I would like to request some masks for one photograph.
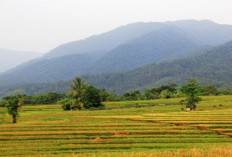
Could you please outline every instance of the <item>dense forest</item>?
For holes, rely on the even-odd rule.
[[[171,83],[175,83],[179,86],[187,82],[188,79],[193,78],[197,78],[201,84],[206,85],[214,85],[219,88],[232,88],[232,73],[231,69],[232,65],[232,42],[227,43],[200,54],[193,57],[186,58],[182,59],[175,59],[175,60],[152,64],[134,69],[129,71],[123,72],[115,72],[98,74],[92,75],[86,75],[81,77],[86,79],[88,84],[95,86],[99,88],[104,88],[109,91],[118,94],[122,94],[128,91],[136,90],[143,91],[147,88],[158,87],[161,85],[167,85]],[[21,89],[22,92],[30,95],[42,93],[53,92],[63,93],[68,91],[68,86],[72,81],[60,81],[58,82],[49,83],[33,84],[22,85],[9,89],[9,93],[17,89]]]

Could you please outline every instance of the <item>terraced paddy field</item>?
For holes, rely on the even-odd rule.
[[[198,106],[197,111],[187,112],[183,110],[184,106],[178,105],[181,98],[175,99],[165,99],[146,101],[110,102],[105,103],[107,110],[89,111],[63,111],[59,105],[49,105],[23,106],[20,115],[19,120],[17,124],[11,124],[11,117],[3,114],[0,118],[4,118],[4,123],[0,124],[0,156],[78,156],[129,156],[133,154],[132,156],[149,156],[145,154],[168,152],[188,151],[194,149],[209,151],[213,148],[221,148],[225,147],[231,151],[232,137],[232,96],[210,96],[208,97],[203,97],[203,101]],[[0,111],[3,113],[5,109],[1,108]]]

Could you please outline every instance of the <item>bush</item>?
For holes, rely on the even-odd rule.
[[[79,110],[82,108],[81,105],[77,99],[71,98],[64,98],[60,100],[56,103],[59,104],[60,104],[63,110],[74,110],[78,109]]]
[[[100,90],[99,90],[96,88],[92,86],[89,86],[89,88],[88,86],[82,94],[82,98],[81,96],[84,105],[82,106],[87,109],[92,108],[97,108],[105,106],[101,103],[101,99]]]
[[[166,90],[161,91],[160,96],[160,98],[165,99],[171,98],[172,94],[169,90],[165,89]]]

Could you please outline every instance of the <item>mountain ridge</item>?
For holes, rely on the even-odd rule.
[[[10,70],[4,73],[0,74],[0,89],[12,88],[27,83],[37,83],[50,82],[62,80],[68,80],[74,77],[92,73],[99,73],[130,70],[141,66],[145,66],[154,62],[158,65],[162,62],[169,63],[168,60],[189,57],[189,54],[196,55],[205,51],[211,47],[210,45],[217,46],[222,42],[232,40],[232,26],[218,24],[210,21],[182,20],[184,21],[179,21],[159,23],[137,23],[120,27],[102,35],[94,36],[82,41],[74,48],[71,46],[69,51],[65,48],[58,52],[59,46],[51,52],[56,53],[58,55],[45,56],[41,58],[33,60]],[[184,36],[179,34],[171,36],[170,33],[164,33],[168,30],[163,31],[159,36],[158,31],[168,27],[180,29],[188,38],[186,41]],[[171,76],[158,80],[165,83],[173,78]],[[108,55],[112,56],[109,58],[103,58]],[[73,42],[74,45],[80,41]],[[69,43],[64,45],[68,47]],[[118,34],[116,30],[120,30]],[[112,32],[114,34],[111,38]],[[92,41],[88,43],[89,39]],[[86,51],[82,51],[83,48]],[[162,69],[165,71],[168,69]],[[152,32],[157,32],[153,34]]]
[[[185,83],[191,78],[197,78],[199,82],[204,85],[214,85],[220,88],[232,88],[232,69],[231,71],[232,63],[232,41],[231,41],[219,46],[211,49],[203,53],[197,55],[193,57],[177,59],[163,62],[159,63],[155,63],[124,72],[113,72],[101,74],[89,75],[85,75],[81,78],[86,79],[88,84],[93,85],[99,88],[104,88],[110,91],[118,94],[122,94],[127,91],[136,90],[143,90],[146,88],[159,87],[157,86],[173,83],[177,83],[179,86]],[[61,81],[49,83],[43,83],[35,85],[22,85],[7,92],[11,92],[15,89],[22,89],[22,91],[28,94],[37,94],[45,92],[68,92],[68,85],[71,84],[71,80],[66,81]]]

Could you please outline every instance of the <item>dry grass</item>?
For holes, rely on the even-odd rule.
[[[181,150],[183,149],[178,150],[175,152],[168,151],[166,152],[155,152],[151,153],[147,152],[134,152],[130,153],[126,152],[110,153],[99,153],[93,154],[89,153],[83,154],[68,154],[58,155],[58,157],[231,157],[232,155],[232,147],[230,144],[229,146],[223,147],[217,147],[206,150],[194,148],[195,149],[185,150]],[[47,157],[47,156],[51,157],[55,156],[57,157],[57,155],[53,155],[49,154],[51,155],[33,155],[33,156],[34,157]],[[32,156],[28,156],[28,157],[32,157]]]
[[[179,150],[176,152],[172,152],[154,153],[149,154],[145,153],[137,153],[129,155],[125,155],[128,157],[228,157],[232,156],[232,146],[228,146],[224,148],[223,147],[217,148],[213,148],[209,150],[197,149],[195,148],[188,151],[186,150]],[[119,156],[122,157],[124,156]]]
[[[99,142],[103,140],[99,137],[98,137],[94,139],[89,139],[93,142]]]
[[[126,136],[130,134],[127,132],[115,132],[115,134],[114,132],[112,136]]]
[[[200,130],[209,130],[209,128],[205,126],[197,126],[197,129]]]

